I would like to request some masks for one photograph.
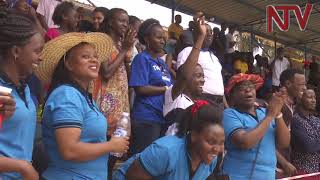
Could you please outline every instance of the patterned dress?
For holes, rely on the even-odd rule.
[[[107,81],[106,81],[100,76],[94,83],[93,93],[93,97],[102,112],[107,119],[108,123],[108,135],[111,135],[114,131],[116,127],[117,122],[121,117],[123,112],[129,112],[129,108],[128,85],[127,73],[126,68],[124,62],[123,62],[112,77]],[[117,56],[119,52],[116,47],[114,47],[109,64],[111,64],[115,61]]]
[[[292,141],[291,143],[292,147],[292,162],[296,167],[300,173],[314,173],[320,171],[320,118],[316,116],[312,115],[308,116],[305,116],[301,113],[296,113],[293,118],[291,129]]]

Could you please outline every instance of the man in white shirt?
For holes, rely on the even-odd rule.
[[[202,48],[200,52],[198,63],[200,64],[203,69],[205,78],[205,82],[203,88],[203,96],[208,99],[219,104],[223,107],[223,103],[225,106],[226,104],[224,100],[224,87],[223,80],[221,72],[222,71],[222,67],[218,59],[209,49],[210,45],[212,44],[213,36],[212,30],[210,26],[208,24],[207,27],[207,32],[205,40],[203,43]],[[187,47],[181,51],[178,56],[177,61],[177,68],[184,64],[190,53],[192,49],[192,47]]]
[[[236,26],[232,25],[229,26],[229,31],[227,35],[226,36],[226,53],[231,54],[229,53],[234,53],[235,51],[234,47],[236,43],[234,36],[234,33],[236,29]]]
[[[59,27],[55,25],[52,19],[52,16],[57,5],[61,3],[62,0],[40,0],[37,8],[36,11],[38,15],[38,17],[44,29],[46,29],[46,30],[50,28],[55,28]]]
[[[281,47],[277,49],[276,57],[274,61],[273,61],[271,65],[272,71],[272,82],[273,90],[274,92],[279,90],[280,82],[280,76],[282,72],[291,67],[290,61],[286,58],[284,56],[284,49],[285,48]]]

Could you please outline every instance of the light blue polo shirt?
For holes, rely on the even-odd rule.
[[[154,180],[189,180],[189,167],[188,165],[190,157],[187,152],[186,143],[186,138],[180,138],[176,136],[166,136],[159,139],[154,142],[143,151],[139,155],[139,157],[135,157],[130,159],[122,165],[118,171],[113,178],[115,180],[124,180],[125,173],[129,168],[132,163],[133,163],[134,159],[138,159],[143,168],[152,176]],[[215,158],[209,166],[203,162],[201,162],[197,170],[191,180],[205,180],[213,171],[216,165],[217,158],[216,160]]]
[[[231,141],[231,137],[237,130],[242,129],[248,131],[253,129],[265,118],[266,114],[266,109],[262,108],[256,109],[257,118],[256,118],[246,113],[243,113],[231,108],[227,108],[229,109],[224,110],[224,114],[223,123],[226,137],[225,146],[227,153],[224,159],[223,168],[223,173],[229,175],[232,180],[249,180],[251,170],[253,166],[253,162],[256,156],[258,145],[248,150],[243,150],[235,146]],[[261,142],[255,167],[252,179],[255,180],[274,180],[275,178],[276,161],[275,130],[275,121],[273,120],[270,124],[269,128],[266,133]]]
[[[169,69],[165,62],[161,58],[153,59],[145,50],[134,57],[131,67],[131,74],[129,84],[130,87],[155,86],[161,87],[168,86],[172,86],[172,80],[169,71]],[[150,96],[142,96],[136,93],[136,97],[134,103],[132,114],[134,120],[137,121],[141,120],[146,121],[150,121],[160,123],[164,123],[163,111],[164,97],[164,93],[160,95]]]
[[[16,103],[16,109],[12,117],[3,121],[2,127],[0,130],[0,156],[8,157],[14,159],[24,160],[30,162],[31,162],[32,158],[33,146],[35,134],[36,120],[36,108],[30,94],[29,86],[21,89],[24,93],[25,97],[25,102],[19,95],[17,89],[14,85],[10,83],[3,78],[0,77],[0,86],[8,87],[12,89],[12,95]],[[0,173],[0,179],[4,180],[13,179],[22,179],[19,173]]]
[[[94,160],[82,162],[77,162],[64,160],[58,150],[55,134],[55,130],[59,128],[65,128],[70,127],[81,128],[81,132],[80,141],[88,143],[101,143],[106,142],[107,128],[107,122],[105,118],[99,110],[88,93],[82,91],[74,85],[61,85],[51,93],[45,105],[43,117],[42,131],[43,141],[50,160],[48,169],[43,173],[43,177],[47,180],[65,180],[70,179],[103,180],[107,180],[107,171],[108,153]]]

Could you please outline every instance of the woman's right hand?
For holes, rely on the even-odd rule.
[[[117,137],[113,136],[112,138],[111,136],[110,143],[112,148],[113,148],[112,152],[121,153],[126,153],[128,151],[129,147],[129,137]]]
[[[39,176],[37,172],[32,165],[32,164],[26,161],[21,161],[20,169],[20,173],[24,180],[39,180]]]
[[[16,104],[14,99],[10,93],[8,93],[0,92],[0,113],[3,117],[3,119],[7,119],[11,117],[14,113],[15,112]]]
[[[135,38],[137,34],[137,32],[131,27],[130,26],[126,34],[125,35],[124,39],[122,43],[122,49],[128,51],[132,48],[133,48],[133,46],[135,42]]]
[[[281,94],[277,93],[274,93],[269,103],[267,108],[268,110],[268,115],[269,115],[274,118],[274,117],[278,116],[281,112],[282,108],[284,104],[284,99]]]
[[[205,23],[205,17],[203,13],[204,12],[197,12],[195,16],[194,17],[194,22],[193,22],[194,24],[196,33],[198,37],[205,37],[207,32],[207,27]]]

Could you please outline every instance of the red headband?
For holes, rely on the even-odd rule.
[[[192,106],[191,111],[193,116],[195,117],[199,109],[205,105],[206,105],[210,104],[206,101],[204,100],[196,100],[194,104]]]

